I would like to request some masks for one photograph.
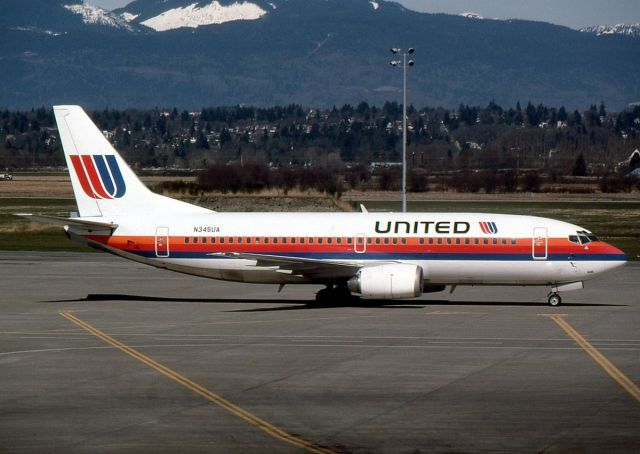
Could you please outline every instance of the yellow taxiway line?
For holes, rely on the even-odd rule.
[[[271,436],[277,439],[304,449],[314,454],[334,454],[331,450],[324,448],[287,432],[234,404],[206,388],[134,349],[106,334],[67,311],[59,311],[60,315],[107,343],[185,387],[213,403],[223,408],[246,422],[255,426]]]
[[[640,403],[640,388],[629,378],[622,372],[601,353],[565,320],[560,315],[555,315],[550,318],[555,322],[597,363],[624,389]]]

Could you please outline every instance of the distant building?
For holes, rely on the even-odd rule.
[[[373,169],[380,168],[402,167],[402,162],[383,161],[385,162],[371,162],[369,167]]]

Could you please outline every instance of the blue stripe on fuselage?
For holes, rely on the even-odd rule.
[[[598,261],[626,261],[627,257],[623,254],[578,254],[570,256],[566,254],[550,254],[547,259],[534,259],[531,254],[461,253],[334,253],[281,253],[253,251],[250,254],[261,254],[273,256],[323,260],[349,260],[362,261],[366,260],[415,261],[441,260],[480,261]],[[217,251],[205,252],[194,252],[170,251],[170,258],[189,259],[226,259],[227,257],[215,255]],[[128,252],[145,257],[155,257],[155,251],[129,250]]]

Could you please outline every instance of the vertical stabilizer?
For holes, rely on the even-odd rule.
[[[151,213],[160,210],[167,212],[208,212],[208,210],[158,195],[150,191],[138,178],[87,115],[80,106],[54,106],[54,111],[79,212],[80,217],[111,217],[119,215]]]

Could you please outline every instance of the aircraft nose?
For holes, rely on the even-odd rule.
[[[604,249],[602,252],[606,255],[610,262],[610,266],[607,268],[611,269],[619,267],[625,264],[628,260],[627,256],[623,251],[616,247],[608,243],[604,243]]]

